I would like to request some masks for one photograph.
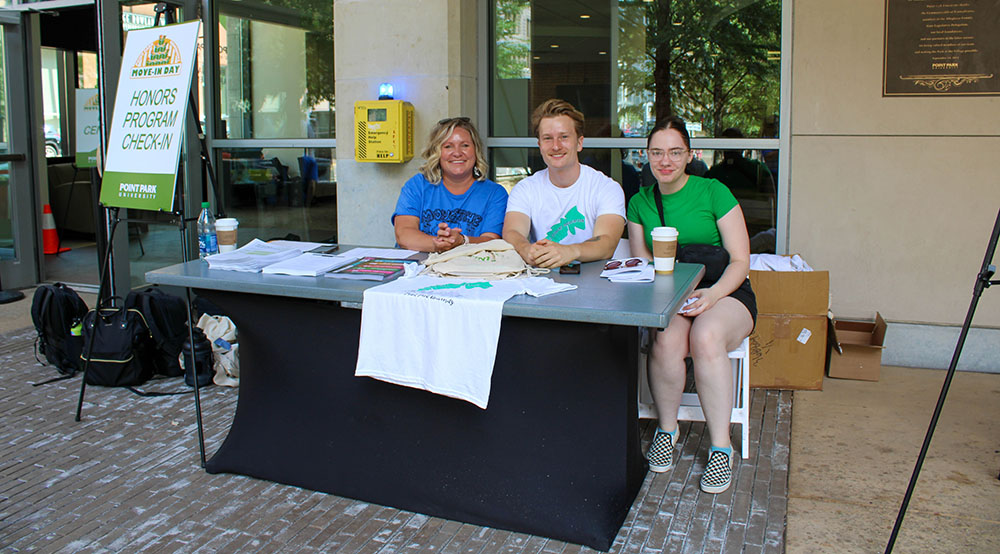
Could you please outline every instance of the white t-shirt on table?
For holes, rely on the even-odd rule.
[[[510,192],[507,205],[507,212],[517,212],[527,214],[531,220],[531,231],[528,240],[532,242],[545,238],[564,245],[581,243],[593,237],[594,223],[600,215],[611,214],[625,218],[624,194],[620,185],[604,174],[582,163],[579,179],[568,187],[558,187],[551,183],[548,169],[540,171],[518,182]]]

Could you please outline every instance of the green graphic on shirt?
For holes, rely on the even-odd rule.
[[[554,242],[560,242],[569,235],[575,235],[576,229],[584,230],[586,225],[584,217],[575,205],[550,229],[545,238]]]
[[[492,284],[488,282],[475,282],[471,283],[457,283],[437,285],[416,289],[419,291],[427,291],[435,290],[456,289],[487,289],[492,288]]]

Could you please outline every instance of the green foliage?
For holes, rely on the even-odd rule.
[[[496,41],[495,56],[496,79],[517,79],[530,77],[529,63],[530,49],[530,44],[518,35],[518,26],[523,13],[528,9],[529,0],[497,0],[495,11],[495,37]]]
[[[777,112],[779,98],[780,38],[781,0],[659,0],[655,2],[635,1],[620,2],[619,53],[619,72],[621,84],[627,97],[645,98],[654,102],[654,120],[676,114],[689,121],[702,123],[704,129],[715,137],[731,125],[740,128],[746,136],[758,136],[765,117]],[[623,108],[618,116],[626,121],[639,122],[644,116],[644,106],[633,104]]]

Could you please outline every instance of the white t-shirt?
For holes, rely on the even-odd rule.
[[[575,183],[565,188],[555,186],[550,180],[547,169],[538,172],[517,183],[510,192],[507,205],[507,212],[517,212],[527,214],[531,220],[531,231],[528,240],[532,242],[545,238],[564,245],[580,243],[593,238],[594,224],[598,216],[612,214],[625,218],[624,192],[620,185],[604,174],[586,165],[581,164],[579,177]]]

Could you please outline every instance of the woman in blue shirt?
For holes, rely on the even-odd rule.
[[[418,173],[405,183],[399,197],[392,219],[397,245],[407,249],[429,252],[442,252],[463,244],[483,242],[501,237],[508,193],[502,186],[486,178],[488,168],[478,132],[467,116],[440,120],[431,131],[429,142],[422,154],[425,160]]]

